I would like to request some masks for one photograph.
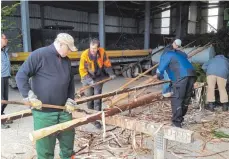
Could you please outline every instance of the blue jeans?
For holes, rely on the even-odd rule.
[[[171,83],[165,83],[164,85],[163,83],[162,90],[162,94],[164,94],[168,93],[172,91],[170,84]],[[170,80],[168,75],[166,71],[164,71],[164,75],[162,76],[164,76],[164,80]]]

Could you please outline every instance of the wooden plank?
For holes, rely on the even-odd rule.
[[[106,124],[117,126],[119,126],[119,127],[140,132],[147,134],[151,136],[154,136],[155,132],[161,127],[161,130],[163,130],[164,136],[164,138],[174,141],[177,141],[183,143],[189,143],[193,142],[193,138],[194,132],[192,131],[179,128],[165,125],[166,126],[161,126],[164,124],[159,123],[155,123],[150,121],[144,120],[135,119],[135,118],[118,115],[114,115],[116,116],[107,117],[105,121],[106,121]]]

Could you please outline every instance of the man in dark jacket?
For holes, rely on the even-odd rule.
[[[228,81],[229,75],[229,59],[228,59],[223,55],[217,55],[202,66],[202,69],[206,72],[207,76],[208,89],[207,90],[207,100],[208,104],[205,108],[211,111],[214,111],[215,105],[215,92],[216,82],[218,87],[218,88],[220,96],[220,101],[223,105],[223,111],[227,111],[229,106],[228,103],[228,95],[226,89],[227,79]]]
[[[16,76],[16,81],[20,92],[24,98],[24,100],[30,102],[33,109],[32,111],[34,120],[34,129],[36,130],[51,126],[60,123],[62,123],[73,119],[71,113],[76,105],[74,101],[74,95],[75,91],[74,82],[74,77],[71,73],[71,65],[70,60],[67,56],[69,52],[76,51],[76,47],[74,45],[74,40],[72,36],[68,34],[64,33],[60,33],[55,40],[54,43],[49,46],[38,49],[32,52],[28,58],[23,64],[18,72]],[[36,147],[38,159],[50,159],[54,158],[54,150],[56,142],[56,137],[59,141],[60,148],[61,150],[60,155],[61,159],[67,159],[71,158],[73,154],[74,138],[74,129],[70,129],[59,133],[58,134],[49,136],[39,140],[36,143]],[[42,108],[42,103],[54,105],[66,106],[67,113],[59,109]],[[31,78],[31,87],[29,82],[29,78]]]
[[[163,79],[163,74],[165,70],[168,74],[169,78],[172,82],[172,87],[173,95],[171,96],[172,116],[172,121],[173,125],[177,127],[181,127],[181,123],[183,122],[184,118],[183,118],[186,113],[188,109],[188,105],[190,104],[190,100],[192,95],[194,84],[196,80],[195,73],[194,69],[192,65],[188,60],[184,53],[177,52],[173,51],[168,51],[167,53],[162,55],[160,59],[160,62],[157,71],[157,75],[158,79]]]
[[[179,53],[185,55],[183,56],[187,57],[186,53],[185,53],[181,51],[180,50],[180,49],[182,42],[180,39],[177,39],[173,41],[173,43],[165,47],[164,51],[163,51],[162,55],[165,54],[170,51],[179,52]],[[169,83],[165,83],[164,85],[163,83],[162,95],[165,97],[171,97],[172,93],[172,91],[171,84]],[[168,75],[166,71],[164,71],[164,80],[170,80]]]

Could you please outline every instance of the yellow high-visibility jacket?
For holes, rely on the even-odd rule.
[[[79,68],[79,72],[82,80],[84,77],[88,75],[92,78],[95,78],[102,75],[102,71],[105,70],[109,75],[113,74],[113,71],[111,67],[111,63],[108,56],[107,55],[104,49],[105,48],[99,48],[98,53],[97,51],[97,56],[95,60],[93,60],[93,58],[89,51],[89,49],[85,50],[81,55]]]

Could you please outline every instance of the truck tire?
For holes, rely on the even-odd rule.
[[[140,64],[135,64],[137,65],[133,65],[131,68],[131,77],[134,78],[138,76],[138,75],[142,73],[142,68]]]
[[[121,75],[121,71],[117,69],[114,69],[114,72],[116,76],[120,76]]]
[[[132,78],[132,68],[130,66],[129,68],[126,72],[128,78]]]
[[[133,78],[131,77],[131,68],[128,68],[129,66],[128,65],[125,65],[122,70],[122,74],[125,78]],[[125,71],[123,71],[124,69]],[[128,69],[127,68],[128,68]]]
[[[122,72],[122,74],[124,78],[128,78],[127,75],[127,71],[123,71],[125,72]]]

